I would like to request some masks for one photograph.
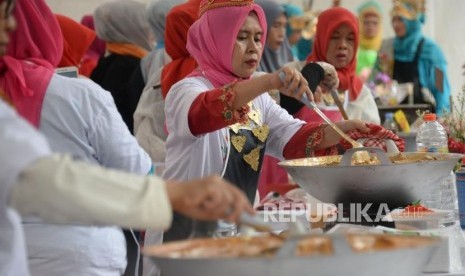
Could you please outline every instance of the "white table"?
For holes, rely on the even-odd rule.
[[[465,276],[465,239],[461,246],[461,257],[462,265],[464,268],[460,271],[449,273],[424,273],[423,276],[445,276],[460,275]],[[465,231],[463,231],[464,235],[462,236],[465,238]]]

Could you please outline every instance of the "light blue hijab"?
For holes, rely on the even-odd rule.
[[[257,71],[273,72],[281,68],[285,64],[291,61],[293,61],[293,57],[289,43],[286,36],[283,43],[279,49],[275,51],[271,49],[266,45]],[[284,8],[279,4],[273,0],[255,0],[255,3],[259,5],[264,11],[267,23],[267,33],[270,34],[270,29],[276,19],[281,15],[285,13]]]
[[[422,32],[422,25],[426,16],[422,13],[417,15],[417,18],[411,20],[401,17],[406,27],[406,35],[403,37],[396,37],[394,40],[394,56],[396,60],[408,62],[414,60],[415,55],[418,45],[423,38],[424,40],[419,58],[418,71],[420,84],[424,87],[428,88],[432,93],[436,102],[436,112],[440,117],[444,111],[450,111],[450,86],[447,75],[447,62],[442,51],[434,41],[424,36]],[[436,86],[436,70],[441,71],[443,75],[442,92]]]
[[[287,17],[288,18],[294,17],[297,16],[303,16],[304,14],[303,10],[299,7],[295,5],[291,4],[283,4],[284,10]],[[291,34],[292,34],[293,30],[290,25],[289,22],[287,25],[286,32],[288,36]]]
[[[288,37],[292,34],[293,30],[290,25],[289,20],[290,18],[299,16],[303,16],[304,14],[303,10],[298,6],[291,4],[286,3],[282,5],[284,8],[285,13],[288,19],[288,23],[286,27],[286,33]],[[299,55],[299,51],[297,45],[298,44],[289,47],[291,47],[291,52],[294,58],[298,59]]]

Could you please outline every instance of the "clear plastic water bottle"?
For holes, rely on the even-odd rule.
[[[420,127],[416,137],[417,151],[420,152],[448,153],[448,137],[446,132],[442,125],[437,122],[435,114],[428,113],[423,116],[424,123]],[[432,193],[427,198],[423,199],[423,203],[426,207],[451,211],[451,213],[444,222],[454,221],[454,212],[457,207],[457,201],[455,183],[455,175],[452,170],[449,175],[443,178],[436,186]]]
[[[417,151],[422,152],[448,153],[448,139],[447,134],[445,130],[441,124],[436,121],[436,114],[428,113],[423,116],[424,123],[420,127],[416,137]]]
[[[386,129],[390,130],[395,133],[397,133],[399,129],[396,122],[394,120],[394,113],[390,112],[386,112],[388,113],[385,113],[385,120],[383,124],[383,127]]]

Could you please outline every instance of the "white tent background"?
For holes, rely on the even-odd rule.
[[[462,91],[462,87],[465,83],[465,79],[462,73],[462,66],[465,62],[465,0],[427,0],[427,12],[426,23],[424,27],[424,33],[435,40],[439,44],[446,56],[448,63],[448,75],[451,85],[453,95],[456,95]],[[79,21],[83,15],[91,13],[99,5],[110,0],[46,0],[54,12],[63,14],[71,17]],[[390,37],[394,35],[390,23],[389,12],[392,6],[392,0],[378,0],[384,10],[384,17],[383,26],[385,37]],[[357,7],[366,0],[341,0],[342,6],[356,12]],[[313,10],[322,10],[331,6],[332,0],[314,0]],[[277,0],[283,3],[291,2],[301,6],[305,0]],[[148,2],[152,0],[138,0],[141,2]]]

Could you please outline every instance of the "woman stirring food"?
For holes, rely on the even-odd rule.
[[[250,201],[254,201],[262,159],[265,153],[281,159],[288,159],[334,152],[334,146],[340,141],[340,137],[330,126],[313,123],[307,123],[293,118],[273,101],[266,91],[277,88],[284,94],[300,99],[304,94],[311,99],[313,98],[307,82],[297,70],[288,67],[257,77],[252,77],[260,61],[265,43],[267,26],[263,10],[251,0],[235,1],[201,1],[200,17],[189,30],[187,48],[199,65],[198,69],[172,87],[166,99],[165,111],[168,131],[165,178],[185,180],[217,172],[245,191]],[[192,222],[176,213],[172,227],[165,235],[165,241],[186,238],[191,230]],[[345,132],[356,129],[365,132],[369,129],[361,120],[349,120],[335,123]],[[279,72],[285,72],[285,80],[280,81]]]
[[[317,30],[312,53],[307,60],[308,62],[323,61],[330,63],[336,68],[339,80],[339,84],[338,91],[346,94],[346,100],[345,109],[349,118],[354,119],[359,119],[378,124],[380,123],[380,116],[374,99],[368,87],[364,86],[360,78],[356,74],[356,54],[359,44],[359,30],[358,21],[355,15],[347,9],[337,7],[326,10],[318,16]]]
[[[59,132],[69,138],[54,140],[49,128],[43,129],[47,124],[40,106],[47,110],[47,101],[42,99],[60,79],[63,88],[67,78],[54,75],[54,67],[60,59],[62,41],[58,25],[52,12],[43,0],[0,0],[0,63],[3,69],[0,75],[0,269],[0,275],[30,275],[29,270],[35,275],[120,275],[125,271],[115,269],[111,272],[98,265],[104,263],[114,268],[120,264],[112,257],[120,250],[116,241],[105,250],[101,246],[118,235],[114,233],[103,235],[94,240],[83,241],[77,232],[90,239],[103,229],[102,225],[117,225],[127,228],[146,228],[164,230],[171,222],[173,209],[194,217],[205,219],[226,218],[237,219],[242,210],[252,212],[252,208],[243,193],[217,176],[182,183],[175,181],[166,182],[157,177],[143,176],[121,172],[82,162],[83,159],[90,163],[99,163],[76,154],[76,146],[67,146],[68,155],[60,154],[51,155],[51,150],[45,138],[25,120],[20,118],[18,113],[45,132],[54,150],[66,141],[79,136],[70,134],[70,127],[61,127]],[[21,226],[20,218],[14,209],[25,217],[33,218],[40,217],[45,221],[61,224],[63,229],[59,230],[57,224],[53,229],[36,222]],[[65,237],[66,224],[80,225],[93,225]],[[26,245],[23,228],[39,230],[28,233]],[[31,241],[41,248],[35,251],[31,251]],[[88,80],[76,80],[82,89]],[[60,89],[62,93],[84,91]],[[82,121],[70,119],[66,122],[77,124]],[[65,100],[55,106],[68,106]],[[105,251],[103,255],[95,254],[99,250]],[[61,111],[55,114],[72,114]],[[57,116],[64,120],[69,117]],[[146,174],[148,167],[141,171]],[[30,258],[28,264],[26,252]],[[122,169],[123,167],[107,166]]]

